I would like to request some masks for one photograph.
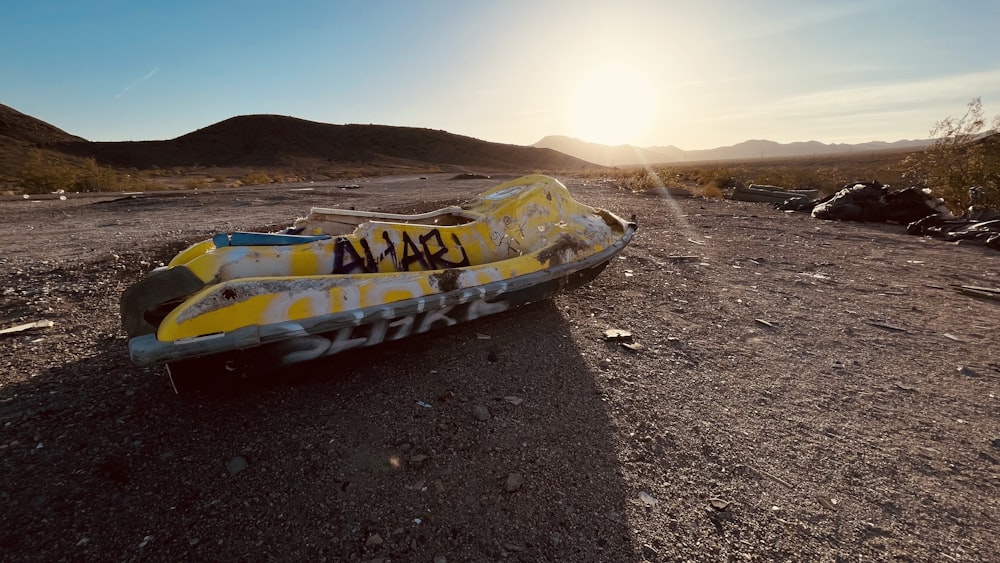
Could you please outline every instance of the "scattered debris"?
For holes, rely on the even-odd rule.
[[[770,478],[778,483],[783,485],[788,488],[795,488],[792,484],[785,480],[773,474],[758,468],[751,466],[745,466],[760,474]]]
[[[609,329],[604,332],[605,339],[610,341],[625,340],[632,340],[632,334],[630,331],[623,329]]]
[[[967,295],[994,300],[1000,300],[1000,289],[995,289],[983,287],[962,285],[955,288],[956,291]]]
[[[712,508],[718,511],[723,511],[727,509],[731,506],[731,502],[721,498],[714,497],[709,499],[709,502]]]
[[[670,260],[674,262],[701,262],[701,256],[685,255],[672,255],[667,257]]]
[[[820,196],[820,191],[816,189],[806,190],[791,190],[778,186],[759,184],[752,184],[748,185],[739,185],[735,187],[730,198],[739,201],[781,204],[789,200],[808,202]]]
[[[759,319],[754,319],[755,322],[761,325],[771,329],[776,329],[777,327],[776,325],[772,323],[762,319],[757,318]]]
[[[490,179],[490,176],[478,173],[459,173],[449,179],[451,180],[460,180],[483,179]]]
[[[837,510],[838,500],[827,496],[817,495],[816,499],[823,508],[828,510],[835,511]]]
[[[16,333],[38,328],[49,328],[54,326],[54,322],[50,320],[41,320],[33,322],[19,325],[0,330],[0,335]]]
[[[425,408],[432,408],[432,405],[423,401],[417,400],[419,401],[416,401],[417,406],[419,406]]]
[[[870,325],[879,328],[894,332],[907,332],[907,330],[903,328],[876,321],[864,321]]]
[[[957,369],[959,374],[970,377],[980,377],[980,373],[967,366],[962,366]]]

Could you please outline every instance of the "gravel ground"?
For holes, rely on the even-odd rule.
[[[359,180],[359,190],[316,184],[195,193],[0,201],[0,329],[42,320],[37,328],[0,335],[0,556],[3,560],[664,561],[691,560],[840,560],[987,561],[1000,554],[1000,303],[960,294],[956,284],[1000,287],[1000,252],[911,236],[899,225],[830,223],[745,202],[658,198],[619,191],[608,182],[563,178],[579,200],[639,219],[640,229],[632,244],[589,286],[548,301],[458,327],[338,356],[294,370],[175,395],[163,369],[132,366],[117,311],[120,292],[183,247],[220,231],[285,226],[314,205],[405,211],[424,210],[471,196],[502,180],[445,181],[434,176]],[[633,349],[604,337],[607,329],[631,330]]]

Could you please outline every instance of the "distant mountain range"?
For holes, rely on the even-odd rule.
[[[816,141],[784,144],[759,139],[716,149],[686,151],[673,146],[645,147],[600,145],[562,136],[549,136],[530,146],[495,143],[432,129],[382,125],[326,124],[280,115],[244,115],[230,118],[168,141],[91,142],[0,103],[0,183],[16,181],[31,150],[40,149],[72,157],[93,158],[104,166],[141,169],[188,167],[243,167],[342,170],[364,168],[396,173],[406,170],[441,168],[459,170],[580,170],[601,166],[626,166],[639,164],[755,159],[829,155],[851,152],[920,149],[930,145],[929,140],[827,145]]]
[[[548,148],[586,161],[605,166],[626,166],[647,164],[733,160],[748,160],[830,155],[851,153],[898,150],[920,150],[932,144],[934,140],[904,140],[893,142],[871,142],[856,144],[826,144],[816,141],[796,142],[784,144],[766,140],[750,140],[730,146],[698,150],[684,150],[674,146],[638,147],[630,145],[618,145],[612,146],[588,142],[565,136],[547,136],[532,145],[539,148]]]
[[[30,150],[39,149],[73,157],[93,158],[103,166],[141,169],[187,167],[248,167],[267,168],[379,170],[389,173],[434,169],[469,171],[580,170],[594,168],[593,164],[551,149],[490,142],[433,129],[381,125],[327,124],[281,115],[249,115],[233,117],[173,139],[158,141],[91,142],[0,103],[0,181],[17,179]]]

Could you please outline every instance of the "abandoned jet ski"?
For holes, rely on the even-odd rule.
[[[574,201],[565,186],[553,178],[533,174],[498,186],[463,204],[415,216],[317,207],[282,233],[225,233],[191,246],[123,293],[120,306],[131,358],[138,366],[166,363],[171,374],[196,358],[225,358],[218,366],[231,370],[234,357],[239,356],[240,369],[279,367],[401,338],[512,309],[588,283],[628,244],[636,229],[635,223]]]

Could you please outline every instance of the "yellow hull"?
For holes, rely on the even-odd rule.
[[[133,360],[141,364],[164,362],[260,345],[263,341],[277,341],[368,324],[364,313],[385,309],[384,320],[426,315],[417,327],[415,319],[367,331],[365,346],[396,335],[427,331],[435,324],[451,324],[508,308],[500,296],[515,279],[542,285],[585,269],[593,272],[626,245],[636,227],[611,213],[576,202],[558,180],[536,174],[495,187],[463,205],[420,215],[399,215],[317,208],[283,234],[238,233],[218,236],[190,247],[123,295],[122,308]],[[479,302],[460,318],[427,316],[434,308]],[[485,287],[499,292],[487,302]],[[257,334],[236,343],[234,335]]]

